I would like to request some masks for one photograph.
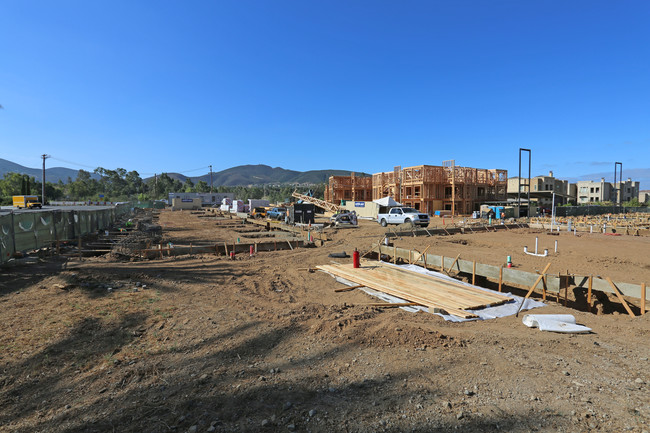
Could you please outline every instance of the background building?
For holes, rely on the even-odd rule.
[[[173,199],[175,198],[183,200],[189,200],[197,198],[200,198],[203,206],[220,205],[223,199],[226,198],[233,200],[235,195],[232,193],[196,193],[174,192],[170,192],[168,196],[168,204],[171,205],[173,204]]]
[[[437,210],[451,210],[453,205],[456,212],[468,214],[475,210],[479,210],[480,204],[486,201],[506,201],[507,171],[498,169],[481,169],[466,167],[448,167],[425,165],[404,168],[396,166],[392,171],[373,174],[372,178],[351,176],[331,176],[325,192],[325,200],[339,205],[343,201],[368,201],[390,196],[404,205],[412,207],[421,212],[432,214]]]
[[[604,177],[599,182],[589,181],[579,181],[577,184],[577,200],[578,204],[582,204],[608,201],[614,203],[624,203],[634,198],[639,198],[639,189],[640,183],[637,181],[633,181],[629,178],[625,181],[616,183],[606,182]]]
[[[575,203],[576,199],[576,184],[570,184],[568,180],[563,180],[555,178],[551,170],[547,176],[542,175],[531,178],[530,183],[530,192],[531,202],[536,202],[538,207],[550,210],[553,204],[553,200],[555,200],[555,206],[570,203]],[[509,200],[517,199],[519,195],[518,190],[520,186],[519,177],[508,179],[508,184],[507,191]],[[529,188],[528,183],[528,178],[522,179],[521,186],[521,198],[527,200]]]

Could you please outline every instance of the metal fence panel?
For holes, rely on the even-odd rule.
[[[4,215],[0,215],[0,264],[10,259],[13,254],[15,250],[14,240],[13,219],[13,214],[8,214]]]
[[[0,263],[4,263],[13,257],[14,253],[32,250],[48,246],[57,241],[75,240],[80,236],[106,229],[112,224],[117,217],[128,213],[132,208],[131,203],[123,203],[114,208],[104,209],[62,210],[52,210],[37,212],[13,212],[0,215]]]
[[[21,251],[32,250],[38,248],[35,229],[35,213],[19,213],[14,215],[14,233],[15,251]]]
[[[56,240],[54,233],[54,226],[53,217],[51,212],[40,212],[34,214],[34,229],[36,240],[38,247],[46,246]]]

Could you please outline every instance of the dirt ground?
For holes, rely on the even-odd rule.
[[[151,260],[126,260],[108,256],[67,261],[59,256],[31,258],[0,269],[0,432],[227,432],[294,431],[298,432],[565,431],[650,431],[650,314],[633,319],[625,314],[593,314],[551,302],[534,313],[568,313],[595,332],[577,335],[547,333],[525,327],[517,317],[452,324],[435,315],[363,306],[375,300],[361,291],[334,292],[340,285],[328,274],[304,270],[317,265],[352,259],[331,259],[329,253],[368,249],[385,232],[378,224],[363,221],[360,228],[334,230],[323,247],[267,252],[251,257],[241,254],[233,260],[213,255],[189,255]],[[498,265],[510,254],[517,269],[532,271],[552,262],[551,272],[592,273],[631,283],[650,282],[650,238],[562,235],[555,237],[529,229],[439,237],[404,238],[394,241],[398,247],[422,249],[431,244],[428,252]],[[163,212],[160,217],[164,241],[182,245],[262,238],[244,238],[255,230],[227,227],[221,221],[186,212]],[[534,248],[535,235],[552,253],[554,240],[559,240],[559,254],[540,258],[523,255],[523,245]]]

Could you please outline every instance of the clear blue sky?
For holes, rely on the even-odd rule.
[[[146,174],[165,171],[201,175],[211,163],[215,171],[242,164],[265,164],[298,170],[338,168],[364,172],[388,171],[396,165],[438,164],[455,158],[457,165],[508,169],[510,176],[517,176],[519,146],[533,149],[533,176],[551,170],[563,178],[598,172],[613,173],[614,160],[623,162],[623,170],[650,168],[650,3],[646,1],[452,0],[400,1],[244,1],[60,1],[0,0],[0,151],[0,157],[31,167],[40,167],[42,152],[53,155],[47,166],[124,168]]]

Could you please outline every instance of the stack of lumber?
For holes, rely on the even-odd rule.
[[[464,318],[473,318],[478,316],[464,310],[472,310],[502,304],[513,300],[499,293],[486,291],[458,282],[451,281],[447,279],[419,273],[380,262],[363,262],[363,266],[354,269],[352,264],[340,264],[322,265],[317,268],[360,285],[404,299],[427,307],[433,312],[443,311],[452,315]]]

